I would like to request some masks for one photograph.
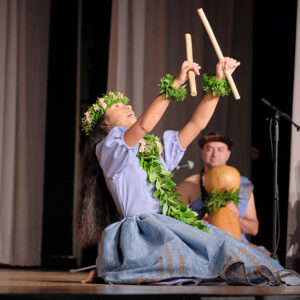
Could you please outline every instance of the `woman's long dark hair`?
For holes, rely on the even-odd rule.
[[[104,228],[110,224],[119,220],[119,216],[114,202],[107,188],[103,172],[100,166],[95,153],[96,145],[100,142],[107,136],[107,132],[101,127],[105,116],[102,116],[99,120],[93,132],[86,141],[85,144],[82,155],[83,159],[82,170],[82,179],[81,196],[77,212],[76,223],[78,236],[80,241],[83,246],[90,246],[98,243],[101,237],[101,234]]]

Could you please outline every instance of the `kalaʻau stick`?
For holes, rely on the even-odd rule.
[[[189,62],[193,62],[193,58],[192,45],[191,35],[187,33],[186,35],[185,33],[186,47],[187,61]],[[195,74],[193,71],[189,71],[188,73],[189,79],[190,88],[191,96],[197,96],[197,91],[196,87]]]
[[[210,25],[208,21],[202,8],[201,8],[197,10],[200,17],[211,41],[214,48],[216,52],[217,56],[219,60],[223,59],[224,57],[217,41]],[[240,96],[232,77],[228,70],[224,70],[225,75],[232,90],[233,95],[236,100],[240,99]]]

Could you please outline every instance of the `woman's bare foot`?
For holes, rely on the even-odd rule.
[[[95,269],[91,271],[90,272],[87,278],[81,281],[82,284],[95,283],[99,281],[99,278],[98,278],[96,269]]]

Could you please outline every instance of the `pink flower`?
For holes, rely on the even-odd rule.
[[[141,139],[139,142],[140,144],[144,146],[145,144],[146,146],[146,143],[144,139]]]
[[[156,141],[155,142],[158,148],[162,147],[161,146],[160,142]]]
[[[107,106],[107,105],[104,101],[103,103],[101,103],[102,106],[105,110]]]
[[[90,116],[89,111],[88,111],[85,113],[87,121],[90,123],[92,123],[92,120]]]
[[[142,152],[142,154],[145,150],[143,145],[142,144],[139,148],[139,152]]]
[[[122,93],[118,92],[120,99],[123,99],[124,97]]]
[[[93,104],[93,107],[95,111],[99,111],[99,106],[97,104]]]
[[[104,103],[104,98],[99,98],[100,103]]]
[[[158,148],[159,154],[161,154],[163,150],[163,148],[161,144],[158,139],[155,139],[155,142]]]

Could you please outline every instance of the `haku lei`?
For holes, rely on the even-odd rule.
[[[163,146],[159,138],[152,134],[146,136],[140,140],[138,153],[137,155],[140,161],[140,165],[147,173],[147,181],[154,185],[154,189],[153,198],[160,200],[160,206],[162,206],[162,214],[172,217],[197,228],[206,231],[208,231],[206,223],[196,218],[198,214],[190,209],[190,207],[177,197],[181,194],[176,193],[174,189],[176,185],[174,181],[170,179],[174,174],[165,170],[161,161],[160,160],[161,154],[163,150]]]
[[[121,93],[117,91],[110,91],[106,94],[102,95],[102,98],[98,97],[95,103],[88,107],[88,109],[85,113],[83,118],[81,120],[82,129],[85,133],[86,135],[90,135],[93,131],[98,121],[102,115],[104,115],[108,108],[112,106],[113,104],[118,103],[122,103],[126,105],[127,105],[130,100],[126,96]]]

